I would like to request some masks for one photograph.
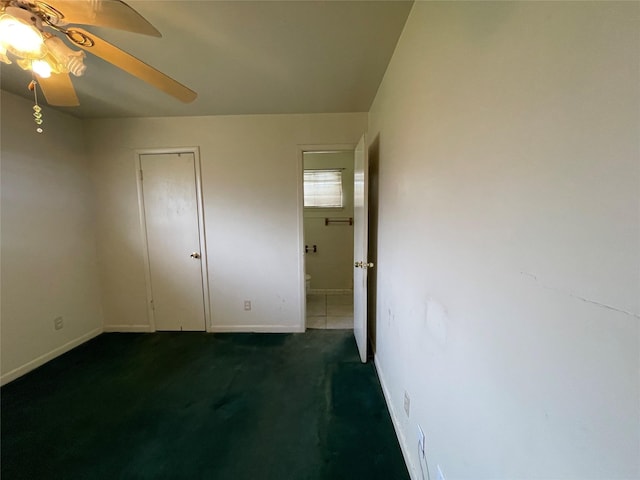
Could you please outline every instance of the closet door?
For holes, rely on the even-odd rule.
[[[164,154],[140,154],[142,195],[147,244],[152,311],[156,330],[187,331],[205,331],[205,289],[203,285],[203,270],[200,238],[200,220],[197,190],[195,155],[191,153],[168,153]]]

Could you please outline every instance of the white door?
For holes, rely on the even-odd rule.
[[[363,135],[356,148],[354,156],[354,279],[354,333],[362,363],[367,362],[367,270],[373,266],[368,260],[368,161],[366,145],[366,135]]]
[[[152,310],[156,330],[205,331],[205,311],[198,199],[196,183],[196,166],[194,152],[184,153],[140,154],[142,196],[147,243]]]

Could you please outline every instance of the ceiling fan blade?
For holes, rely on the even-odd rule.
[[[123,51],[106,41],[80,28],[67,29],[67,37],[76,45],[118,67],[136,77],[148,83],[162,91],[180,100],[185,103],[190,103],[197,97],[197,93],[168,76],[129,54]]]
[[[50,17],[54,25],[60,22],[68,24],[79,24],[118,29],[152,36],[161,37],[160,32],[139,13],[121,0],[37,0],[35,3],[38,8]]]
[[[51,74],[51,76],[47,78],[43,78],[37,75],[37,81],[40,86],[48,104],[54,106],[79,106],[79,101],[69,75],[65,73],[61,73],[59,74]]]

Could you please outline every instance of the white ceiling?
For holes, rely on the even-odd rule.
[[[86,75],[72,78],[81,103],[80,107],[59,109],[79,117],[129,117],[285,113],[311,113],[368,111],[412,5],[411,1],[294,1],[128,0],[128,4],[138,11],[162,33],[162,38],[149,37],[121,31],[91,27],[87,29],[176,79],[198,93],[198,97],[192,104],[184,104],[88,53]],[[26,88],[31,76],[14,65],[1,64],[1,88],[31,99],[32,94]]]

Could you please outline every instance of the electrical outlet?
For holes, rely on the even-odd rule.
[[[408,394],[405,390],[404,395],[404,408],[407,418],[409,418],[410,414],[410,399]]]
[[[244,303],[244,310],[247,311],[251,311],[252,307],[251,302],[250,300],[245,300]]]
[[[436,479],[439,480],[446,480],[440,466],[438,464],[437,467],[437,474]]]
[[[64,320],[62,316],[61,316],[54,318],[54,326],[55,330],[61,330],[64,326]]]
[[[418,447],[420,456],[424,459],[425,459],[425,435],[420,425],[417,426],[418,430]]]

